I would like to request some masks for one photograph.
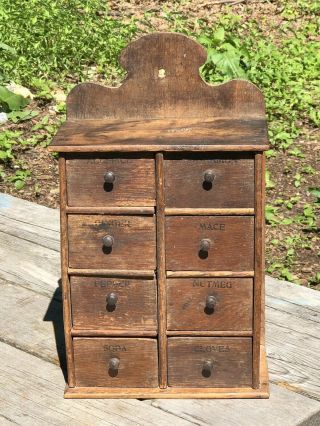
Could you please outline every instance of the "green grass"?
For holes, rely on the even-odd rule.
[[[91,66],[97,67],[97,72],[104,75],[121,72],[117,60],[120,51],[136,33],[137,29],[134,23],[124,23],[120,20],[114,20],[108,16],[107,2],[99,0],[1,0],[0,7],[0,62],[0,78],[4,81],[13,80],[17,83],[21,83],[30,87],[34,78],[50,79],[63,84],[66,80],[79,81],[87,79]]]

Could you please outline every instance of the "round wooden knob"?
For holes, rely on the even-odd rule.
[[[113,372],[117,372],[119,368],[120,363],[120,359],[115,357],[109,360],[109,370],[111,370]]]
[[[107,248],[111,248],[113,246],[114,242],[114,238],[110,235],[107,235],[103,237],[103,246]]]
[[[115,179],[115,174],[111,171],[107,171],[104,175],[104,179],[105,183],[109,183],[110,184],[114,183]]]
[[[217,302],[217,300],[215,296],[211,295],[207,295],[205,303],[205,306],[207,310],[212,310],[214,309]]]
[[[208,252],[211,246],[211,240],[209,239],[202,239],[200,242],[200,251],[203,252]]]
[[[117,294],[112,292],[113,293],[108,294],[106,299],[107,303],[107,306],[112,307],[112,308],[116,306],[118,299],[118,298]]]
[[[213,360],[209,359],[211,360],[206,360],[203,362],[202,371],[202,375],[205,377],[210,377],[212,372],[213,368],[214,365]]]
[[[208,170],[205,171],[203,175],[204,182],[208,183],[212,183],[213,182],[215,178],[215,174],[214,174],[213,170],[208,169]]]

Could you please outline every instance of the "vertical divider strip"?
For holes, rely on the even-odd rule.
[[[64,327],[66,351],[66,357],[68,373],[68,383],[69,387],[75,387],[74,357],[73,354],[73,348],[71,332],[72,325],[70,291],[70,283],[68,273],[68,228],[66,208],[67,203],[66,170],[66,163],[65,154],[60,154],[59,161],[60,192],[60,233],[61,255],[61,267],[62,289],[63,314],[64,320]]]
[[[258,389],[260,386],[260,347],[261,343],[262,319],[264,276],[264,238],[263,234],[264,230],[264,208],[263,204],[264,198],[264,180],[263,153],[255,153],[255,211],[254,228],[255,234],[254,249],[254,305],[253,328],[253,388]]]
[[[156,215],[157,237],[157,268],[158,302],[158,324],[159,362],[159,387],[163,389],[167,387],[167,343],[166,328],[167,310],[166,291],[165,260],[165,209],[164,186],[164,178],[163,153],[156,153]]]

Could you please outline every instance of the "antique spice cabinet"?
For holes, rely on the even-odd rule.
[[[182,35],[171,33],[154,33],[132,42],[122,53],[120,63],[128,72],[124,83],[116,89],[94,84],[82,84],[73,89],[67,100],[67,119],[58,132],[50,148],[60,154],[62,280],[64,319],[68,373],[67,398],[115,398],[120,397],[149,398],[268,398],[268,385],[264,339],[264,152],[268,147],[265,112],[263,97],[257,87],[247,81],[235,80],[216,86],[207,85],[199,75],[199,68],[206,60],[206,52],[198,43]]]

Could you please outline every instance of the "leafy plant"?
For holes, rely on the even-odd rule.
[[[27,178],[31,176],[31,174],[30,170],[17,170],[15,174],[15,175],[12,176],[8,178],[8,181],[12,182],[17,190],[21,190],[25,185]]]
[[[224,27],[218,27],[214,32],[209,35],[201,35],[197,40],[207,48],[207,60],[201,69],[201,71],[205,77],[207,79],[211,80],[212,76],[216,81],[222,81],[234,78],[247,78],[246,70],[248,57],[246,49],[241,44],[240,40],[231,34],[226,34]]]
[[[29,103],[28,99],[27,99],[20,95],[18,95],[12,92],[5,87],[4,86],[0,86],[0,111],[8,112],[13,111],[18,111],[23,109]]]

